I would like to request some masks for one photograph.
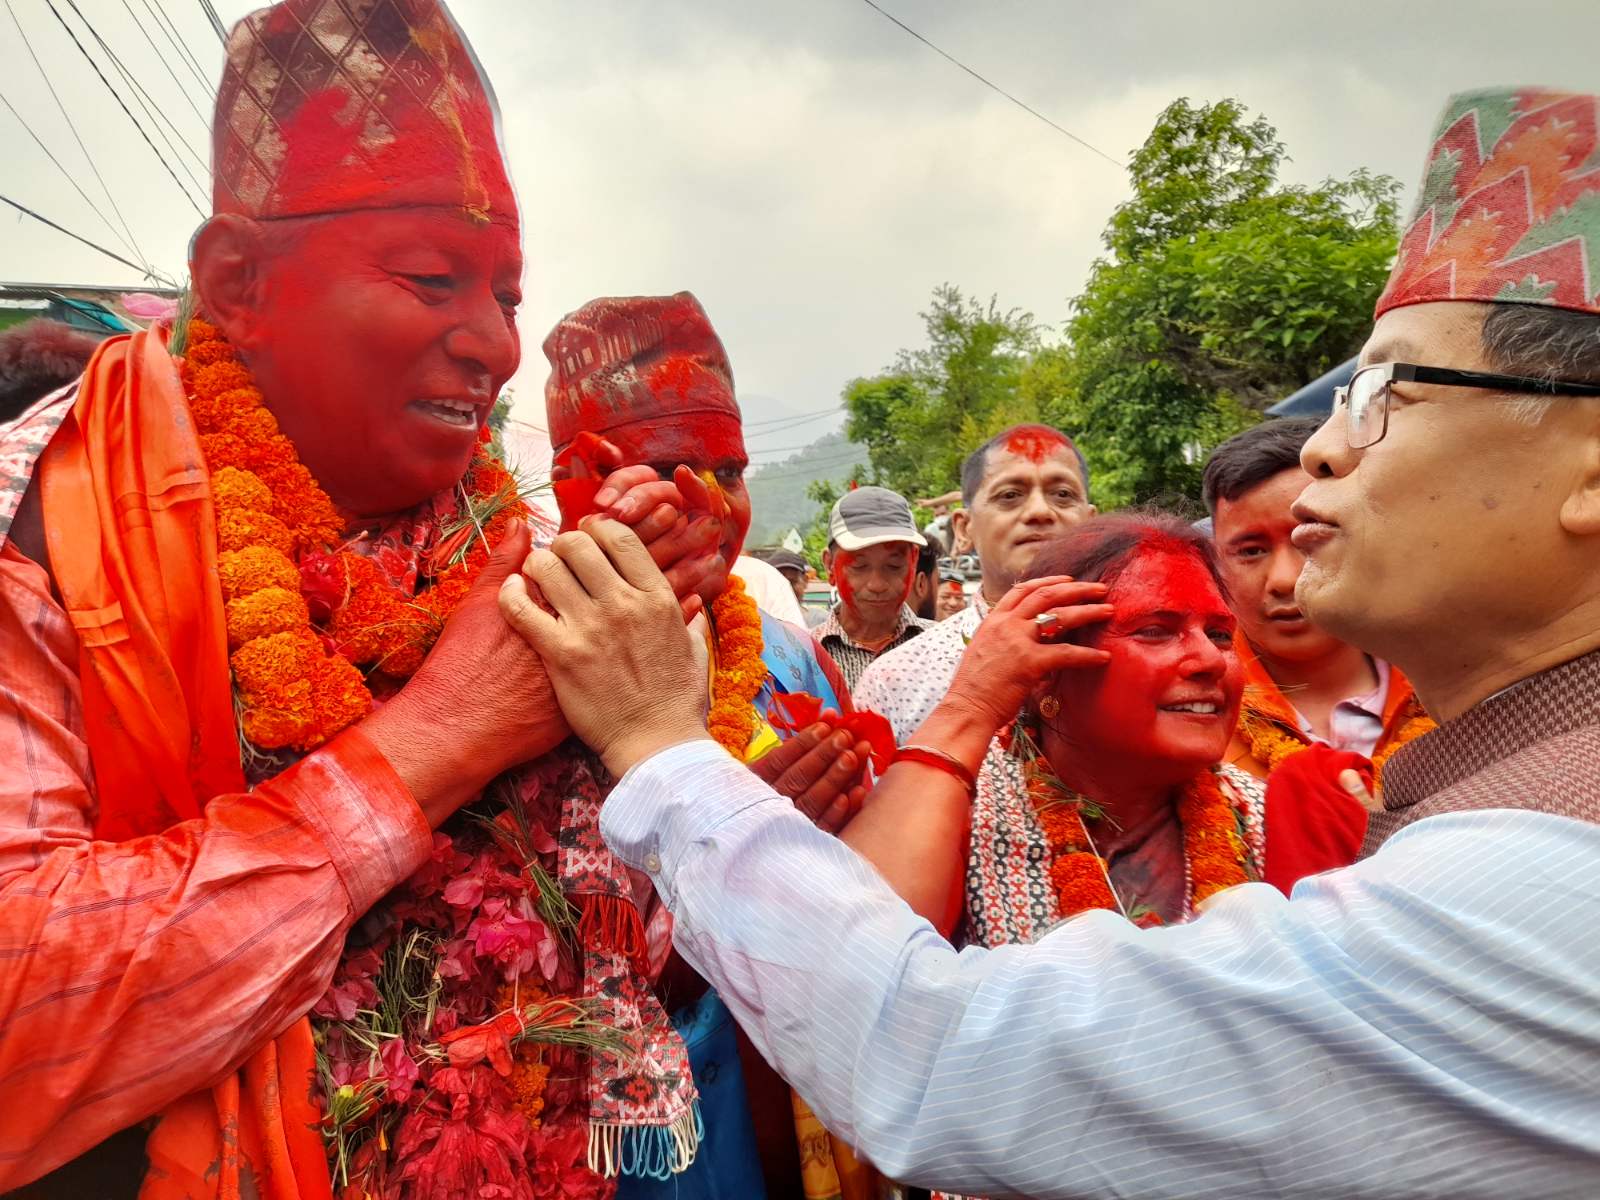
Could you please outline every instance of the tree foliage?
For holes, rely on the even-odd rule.
[[[1001,310],[993,296],[986,304],[964,295],[953,285],[936,287],[929,308],[922,313],[928,344],[901,352],[888,372],[851,382],[844,391],[847,437],[869,448],[872,481],[912,497],[949,490],[965,455],[998,429],[1034,415],[1019,399],[1018,386],[1027,363],[1040,347],[1040,335],[1032,314],[1017,309]]]
[[[1397,183],[1364,171],[1308,189],[1277,181],[1285,149],[1264,117],[1250,120],[1235,100],[1197,107],[1182,99],[1169,106],[1129,167],[1134,196],[1115,211],[1102,238],[1108,253],[1094,264],[1086,290],[1074,301],[1065,344],[1032,356],[1017,388],[1018,404],[1075,433],[1091,463],[1102,508],[1163,496],[1196,494],[1205,450],[1258,419],[1261,410],[1351,356],[1364,339],[1397,242]]]

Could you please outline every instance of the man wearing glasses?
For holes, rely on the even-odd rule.
[[[671,594],[626,530],[595,523],[531,563],[560,620],[534,608],[514,575],[501,606],[542,652],[571,725],[623,779],[607,802],[602,830],[623,859],[648,871],[676,915],[675,943],[715,984],[760,1048],[825,1121],[892,1177],[971,1193],[1063,1197],[1595,1197],[1600,1189],[1600,677],[1600,275],[1600,97],[1527,89],[1455,97],[1436,138],[1417,216],[1405,238],[1360,373],[1302,457],[1313,479],[1298,503],[1296,542],[1309,557],[1296,593],[1313,621],[1405,669],[1441,727],[1389,759],[1365,861],[1297,884],[1292,900],[1256,883],[1224,893],[1192,924],[1142,931],[1107,911],[1078,916],[1031,945],[954,951],[845,846],[821,833],[725,754],[648,680],[692,670]],[[923,814],[911,807],[877,814],[913,838]],[[644,650],[617,653],[597,632],[619,626]]]

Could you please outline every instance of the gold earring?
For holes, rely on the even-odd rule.
[[[1060,703],[1058,698],[1052,694],[1047,694],[1038,701],[1038,710],[1041,716],[1047,720],[1054,719],[1060,712]]]

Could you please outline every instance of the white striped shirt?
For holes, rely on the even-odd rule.
[[[676,746],[633,768],[606,802],[601,828],[622,859],[647,871],[676,916],[675,944],[722,994],[757,1045],[829,1125],[892,1178],[969,1193],[1042,1197],[1450,1197],[1600,1197],[1600,859],[1600,827],[1538,812],[1494,810],[1434,817],[1407,828],[1357,866],[1301,882],[1290,901],[1262,883],[1235,888],[1192,924],[1141,931],[1109,912],[1081,914],[1033,945],[955,951],[862,861],[707,740]]]

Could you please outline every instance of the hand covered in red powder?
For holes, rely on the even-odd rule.
[[[869,789],[865,771],[872,752],[871,744],[841,726],[839,713],[827,709],[816,723],[809,725],[753,763],[749,768],[778,792],[794,801],[796,808],[826,832],[837,833],[858,813]]]
[[[623,466],[623,453],[613,442],[584,431],[558,456],[552,468],[553,487],[562,515],[562,532],[574,530],[585,516],[603,514],[632,529],[666,577],[683,606],[686,619],[691,618],[703,605],[696,593],[707,574],[717,568],[723,513],[721,501],[688,467],[678,466],[671,480],[665,480],[649,465]]]
[[[1044,577],[1017,584],[995,605],[974,634],[963,655],[948,695],[982,716],[998,731],[1015,718],[1034,687],[1058,671],[1104,666],[1110,656],[1103,650],[1059,640],[1064,633],[1110,619],[1113,610],[1103,601],[1108,589],[1099,582],[1076,582],[1066,577]],[[1055,616],[1054,624],[1043,631],[1035,619],[1048,612]]]

